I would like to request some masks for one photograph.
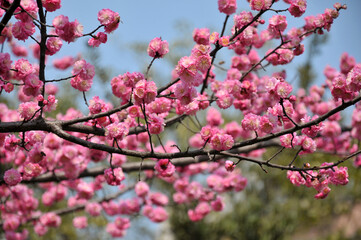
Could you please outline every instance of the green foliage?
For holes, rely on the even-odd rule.
[[[286,173],[275,169],[267,169],[267,174],[255,164],[244,163],[241,167],[243,173],[250,181],[244,192],[227,195],[225,211],[218,213],[212,213],[200,222],[192,222],[187,218],[186,206],[172,206],[171,227],[176,239],[206,239],[210,240],[223,239],[260,239],[264,240],[279,239],[292,239],[296,236],[300,236],[298,239],[310,239],[302,237],[306,233],[318,226],[327,229],[326,233],[316,230],[315,236],[320,239],[357,239],[353,237],[345,238],[339,229],[330,229],[331,223],[341,215],[351,212],[361,194],[357,185],[361,177],[358,171],[348,162],[350,182],[347,186],[332,186],[332,191],[326,199],[320,200],[312,198],[317,192],[311,188],[293,186],[286,177]],[[284,152],[278,159],[274,159],[275,163],[287,163],[296,152]],[[307,159],[312,165],[319,161],[331,161],[331,155],[319,154],[313,159]],[[296,162],[302,163],[306,160],[297,158]],[[269,151],[273,153],[276,149]]]

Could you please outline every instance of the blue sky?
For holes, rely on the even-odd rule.
[[[186,22],[192,29],[208,27],[217,31],[221,30],[225,15],[219,12],[217,6],[217,0],[184,0],[180,1],[170,0],[141,0],[135,1],[115,0],[91,1],[82,0],[72,1],[66,0],[62,2],[63,8],[56,12],[54,16],[61,14],[68,15],[70,20],[78,19],[84,26],[84,33],[89,32],[98,24],[97,13],[101,8],[109,8],[119,13],[123,22],[115,32],[109,36],[109,43],[99,48],[105,65],[110,66],[115,69],[117,75],[127,71],[142,71],[137,64],[134,57],[129,49],[129,44],[136,42],[148,42],[155,37],[159,36],[171,43],[179,38],[179,30],[174,26],[178,22]],[[329,34],[329,40],[320,50],[320,54],[313,59],[315,69],[318,73],[318,82],[323,80],[322,70],[328,64],[338,69],[341,53],[346,52],[355,57],[357,62],[361,62],[361,48],[359,44],[361,37],[361,30],[358,24],[361,23],[361,15],[359,11],[361,7],[361,1],[347,1],[348,9],[342,12],[333,25]],[[331,8],[336,1],[324,0],[308,1],[308,8],[304,16],[323,13],[325,8]],[[60,53],[66,55],[70,54],[75,55],[76,51],[84,49],[84,39],[79,39],[76,44],[64,45]],[[303,17],[296,19],[286,13],[290,26],[302,26],[304,22]],[[291,69],[305,61],[306,54],[295,59],[287,69]],[[246,0],[238,1],[237,13],[244,10],[250,10]],[[282,0],[274,5],[274,9],[282,9],[286,6]],[[168,72],[164,74],[169,74],[169,66],[163,66]],[[156,63],[156,67],[162,67],[162,63]],[[191,35],[182,37],[191,38]],[[230,28],[233,19],[229,23]]]

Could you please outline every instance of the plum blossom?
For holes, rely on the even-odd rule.
[[[122,168],[117,167],[119,168],[113,168],[115,169],[109,168],[104,171],[104,175],[105,179],[109,185],[116,186],[116,185],[120,185],[121,181],[123,181],[125,178]]]
[[[173,175],[175,171],[175,167],[171,162],[170,160],[166,159],[161,159],[159,160],[158,160],[154,168],[158,172],[160,176],[165,177],[169,177]]]
[[[150,57],[157,58],[161,58],[169,52],[168,42],[167,41],[163,41],[161,38],[157,37],[157,38],[152,39],[149,44],[147,50],[147,52]]]
[[[235,0],[218,0],[218,7],[219,11],[228,15],[234,14],[237,8],[237,1]]]
[[[6,184],[10,186],[14,186],[21,182],[22,178],[20,173],[17,170],[13,169],[9,169],[11,170],[7,170],[4,175],[4,180]]]

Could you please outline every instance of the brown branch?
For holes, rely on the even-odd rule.
[[[223,46],[222,46],[217,43],[215,46],[215,48],[211,51],[210,56],[212,56],[211,65],[208,70],[205,78],[204,78],[202,87],[200,93],[203,94],[203,93],[207,87],[207,82],[210,72],[211,69],[214,63],[214,62],[217,52],[223,48]],[[252,21],[244,26],[233,34],[233,36],[231,36],[229,41],[231,42],[238,36],[248,27],[258,20],[262,14],[266,12],[268,10],[261,10],[252,20]],[[228,19],[227,17],[226,20]],[[225,22],[226,24],[226,21]],[[222,31],[223,33],[223,30]]]
[[[3,30],[14,14],[15,10],[20,6],[20,1],[22,0],[14,0],[12,4],[8,10],[6,12],[3,18],[0,23],[0,34],[1,34]]]
[[[140,167],[142,171],[147,170],[154,170],[154,166],[156,165],[156,161],[142,161],[138,162],[128,162],[121,165],[123,172],[128,173],[139,171]],[[57,182],[65,180],[68,180],[64,173],[59,173],[55,174],[49,172],[44,174],[33,179],[28,180],[24,180],[20,183],[25,184],[30,184],[46,182]],[[210,155],[206,154],[206,155],[195,157],[186,157],[172,160],[172,164],[178,167],[186,166],[190,164],[198,163],[208,161],[210,160]],[[275,141],[268,141],[270,142],[256,144],[252,146],[249,146],[238,149],[234,149],[227,152],[237,154],[243,153],[247,153],[261,148],[274,147],[280,145]],[[109,167],[92,167],[94,168],[84,170],[79,176],[78,178],[91,177],[95,177],[104,174],[104,170]],[[218,154],[215,159],[218,160],[225,157]],[[0,180],[0,184],[4,183],[3,180]]]

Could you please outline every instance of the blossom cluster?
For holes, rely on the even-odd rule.
[[[113,237],[122,237],[130,227],[132,216],[140,214],[157,223],[165,221],[170,217],[166,207],[174,203],[187,205],[190,221],[200,221],[213,211],[222,211],[226,204],[224,194],[231,191],[239,192],[245,189],[248,181],[240,170],[242,160],[288,170],[287,177],[293,185],[311,187],[317,191],[316,198],[326,198],[333,185],[345,185],[349,182],[347,168],[326,162],[310,171],[310,163],[299,168],[298,155],[314,153],[318,150],[342,155],[357,154],[359,150],[354,140],[361,140],[361,103],[355,104],[351,120],[351,131],[342,127],[340,111],[358,99],[361,88],[361,64],[346,53],[341,56],[339,69],[328,66],[324,69],[325,84],[295,91],[285,70],[264,75],[258,74],[258,70],[272,66],[282,67],[304,52],[303,42],[308,36],[329,31],[340,10],[347,8],[340,3],[318,15],[305,17],[303,27],[289,28],[286,14],[279,13],[266,19],[264,13],[270,10],[277,1],[267,0],[248,0],[250,11],[237,12],[237,0],[218,0],[218,10],[228,16],[234,14],[231,31],[210,32],[209,28],[196,28],[191,36],[195,44],[189,54],[180,58],[171,74],[172,81],[163,88],[159,87],[158,76],[149,77],[152,64],[168,54],[170,44],[159,36],[151,40],[146,51],[149,56],[150,64],[145,74],[139,71],[122,73],[112,78],[108,87],[115,99],[111,104],[107,96],[99,94],[87,100],[86,94],[93,94],[92,90],[96,67],[82,56],[67,56],[55,59],[52,65],[58,70],[68,70],[70,77],[54,80],[45,79],[45,67],[50,56],[56,57],[63,46],[63,41],[69,44],[82,37],[91,37],[87,43],[94,48],[106,43],[121,21],[118,13],[108,9],[99,10],[97,17],[100,26],[88,34],[83,34],[83,27],[77,20],[69,21],[69,16],[59,15],[47,24],[39,22],[38,11],[53,12],[61,8],[61,0],[23,0],[15,11],[15,22],[3,27],[0,43],[9,44],[11,53],[0,52],[0,95],[16,91],[19,102],[17,110],[11,110],[5,103],[0,103],[0,162],[6,168],[0,180],[0,204],[2,224],[7,239],[26,239],[29,233],[21,227],[30,221],[36,234],[43,236],[52,228],[59,227],[63,219],[55,212],[41,212],[38,206],[55,207],[57,202],[64,201],[69,209],[73,207],[84,209],[84,215],[73,217],[74,228],[82,229],[88,227],[88,219],[104,213],[113,217],[105,229]],[[52,83],[63,81],[82,93],[86,107],[80,111],[70,107],[63,113],[54,113],[58,103],[58,86]],[[261,160],[265,151],[262,144],[265,140],[276,140],[271,144],[295,150],[297,156],[288,165],[282,166]],[[306,0],[284,0],[292,17],[301,17],[307,9]],[[175,191],[168,195],[156,191],[149,183],[155,179],[168,183]],[[97,199],[104,188],[119,192],[134,191],[131,198],[106,197]],[[30,37],[37,42],[31,49],[34,57],[39,63],[32,63],[26,49],[18,43]],[[227,50],[233,54],[224,68],[215,62],[216,53]],[[174,132],[184,130],[191,134],[185,143],[174,142]],[[280,43],[261,56],[259,50],[271,41]],[[48,33],[40,32],[42,41],[34,35],[38,26],[47,29]],[[222,114],[228,109],[234,119],[230,120]],[[35,193],[31,188],[33,181],[41,189]],[[8,8],[0,1],[0,15]],[[17,133],[4,133],[7,125]],[[358,155],[354,164],[361,167],[361,159]],[[139,171],[137,180],[128,172]],[[223,80],[216,67],[225,70]],[[331,97],[327,100],[327,91]]]

